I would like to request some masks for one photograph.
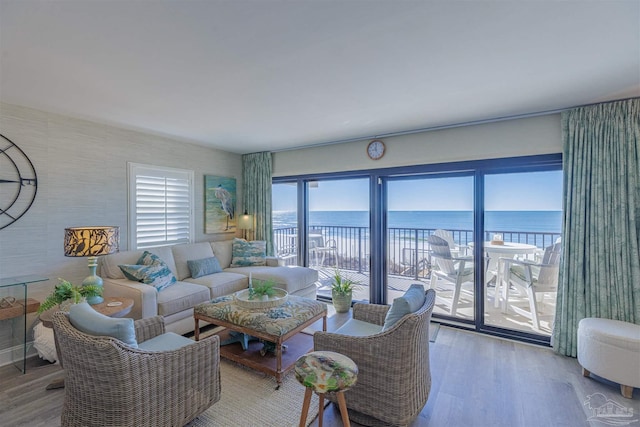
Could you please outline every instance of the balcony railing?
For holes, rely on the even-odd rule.
[[[341,269],[365,273],[369,272],[369,258],[370,236],[369,229],[365,227],[339,226],[313,226],[309,233],[309,246],[312,253],[316,247],[327,247],[328,242],[335,243],[335,250],[324,250],[324,266],[332,266]],[[417,278],[428,278],[430,273],[428,239],[437,229],[425,228],[388,228],[388,274]],[[542,249],[552,244],[560,237],[560,233],[552,232],[526,232],[503,230],[485,230],[485,240],[491,240],[492,234],[502,234],[505,242],[525,243],[534,245]],[[281,255],[285,249],[292,264],[297,263],[296,251],[298,231],[297,227],[274,229],[274,242]],[[473,230],[461,230],[449,230],[458,244],[467,245],[473,241]],[[310,261],[315,263],[315,258],[311,255]]]

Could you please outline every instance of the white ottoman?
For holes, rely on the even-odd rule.
[[[633,388],[640,388],[640,325],[610,319],[592,318],[584,318],[579,322],[578,331],[578,360],[583,369],[583,375],[588,377],[591,372],[601,377],[620,384],[621,388],[621,394],[626,398],[632,398]]]

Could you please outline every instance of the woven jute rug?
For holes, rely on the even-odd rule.
[[[292,372],[285,377],[280,389],[276,390],[276,382],[274,377],[243,367],[227,360],[221,359],[220,363],[221,377],[221,399],[187,426],[192,427],[295,427],[299,424],[305,389],[296,379]],[[315,419],[318,413],[318,398],[314,392],[307,419],[307,426]]]

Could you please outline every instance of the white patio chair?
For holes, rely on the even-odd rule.
[[[503,312],[507,313],[509,309],[532,320],[533,328],[540,331],[540,305],[544,300],[544,295],[557,293],[559,269],[559,264],[561,253],[561,243],[557,242],[546,248],[541,262],[536,262],[525,260],[505,258],[500,258],[500,266],[503,294]],[[529,310],[517,306],[514,300],[519,296],[526,296],[529,303]],[[518,293],[514,296],[511,286]]]
[[[447,241],[435,235],[430,235],[428,240],[431,250],[431,258],[434,268],[431,272],[431,280],[430,287],[435,290],[441,280],[452,286],[453,294],[450,303],[444,298],[440,297],[440,293],[437,294],[437,298],[442,300],[450,306],[449,310],[452,317],[456,315],[463,284],[469,283],[473,284],[473,278],[474,274],[473,265],[473,256],[453,257],[451,253],[450,247]]]
[[[325,241],[323,237],[319,237],[313,240],[315,244],[311,246],[310,251],[314,256],[315,263],[317,266],[324,267],[325,262],[327,254],[333,254],[333,266],[337,266],[337,242],[333,239],[329,239]]]
[[[283,261],[285,265],[297,265],[297,249],[295,245],[287,245],[280,247],[274,243],[275,247],[276,256]]]
[[[463,245],[456,244],[453,235],[450,231],[441,229],[434,230],[434,235],[439,237],[445,240],[448,244],[451,252],[453,256],[462,256],[466,255],[468,247]]]

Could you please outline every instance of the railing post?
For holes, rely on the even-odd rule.
[[[414,252],[415,268],[414,279],[418,281],[418,264],[419,266],[418,257],[418,229],[414,229],[414,239],[415,245]]]
[[[361,238],[362,228],[360,227],[357,228],[358,232],[358,273],[362,273],[362,240],[361,242],[362,236]]]

